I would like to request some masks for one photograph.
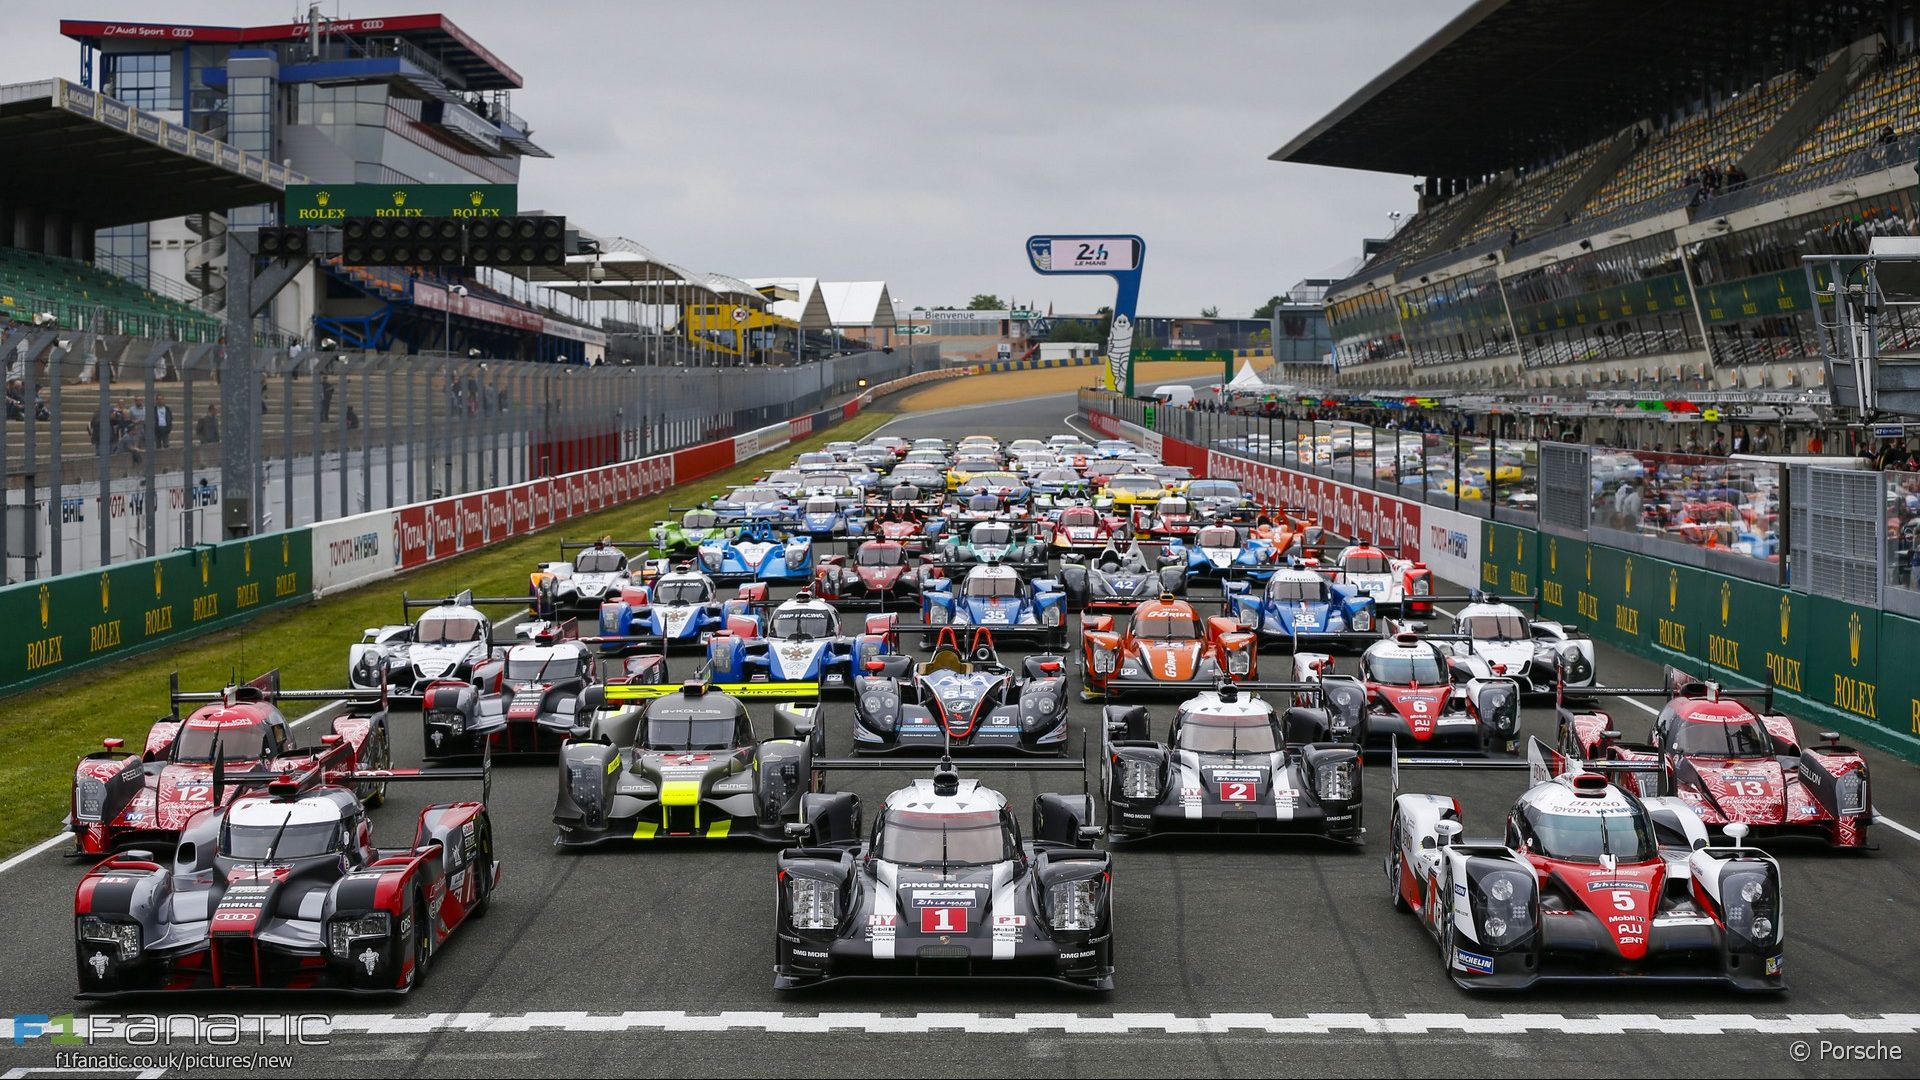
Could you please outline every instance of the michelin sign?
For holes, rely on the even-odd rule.
[[[1025,246],[1035,272],[1051,275],[1103,274],[1112,277],[1118,285],[1111,326],[1106,344],[1105,387],[1133,396],[1132,354],[1140,275],[1145,253],[1144,241],[1136,235],[1031,236]]]

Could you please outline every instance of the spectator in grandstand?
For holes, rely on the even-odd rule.
[[[344,417],[347,430],[351,431],[356,430],[360,427],[360,419],[353,405],[348,402]]]
[[[1727,456],[1727,445],[1724,437],[1717,432],[1707,452],[1717,457],[1723,457]]]
[[[1878,144],[1884,146],[1891,145],[1898,141],[1898,133],[1892,125],[1888,125],[1883,128],[1877,139]]]
[[[195,422],[196,434],[203,444],[219,443],[220,439],[219,428],[218,404],[209,404],[207,412]]]
[[[1730,444],[1731,453],[1738,454],[1748,452],[1748,436],[1744,425],[1736,425],[1733,430],[1733,434]]]
[[[1814,455],[1822,454],[1825,450],[1825,444],[1818,431],[1814,431],[1809,437],[1806,444],[1806,453]]]
[[[173,424],[171,409],[166,403],[163,395],[157,395],[153,412],[155,441],[156,447],[164,449],[170,447],[170,441]]]
[[[24,396],[24,385],[20,379],[11,379],[6,382],[5,395],[6,418],[10,420],[26,420],[26,415]]]
[[[1766,428],[1762,427],[1753,437],[1753,452],[1763,454],[1770,452],[1772,448],[1772,436]]]
[[[331,378],[323,376],[320,383],[321,402],[320,407],[320,419],[323,424],[329,421],[332,402],[335,394],[335,388]]]

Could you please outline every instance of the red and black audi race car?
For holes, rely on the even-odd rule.
[[[123,738],[104,738],[104,749],[87,755],[76,765],[68,827],[75,835],[75,856],[97,856],[136,846],[170,848],[190,819],[205,809],[225,805],[247,782],[322,765],[328,768],[378,770],[391,766],[385,671],[380,669],[372,687],[335,690],[283,690],[276,668],[246,683],[213,692],[181,692],[177,672],[170,677],[170,713],[153,723],[141,752],[126,753]],[[347,702],[347,711],[331,720],[331,732],[319,746],[299,747],[280,701]],[[375,804],[384,796],[384,784],[366,783],[356,789],[359,797]],[[182,719],[180,705],[203,703]]]
[[[1839,848],[1864,848],[1873,813],[1867,764],[1858,751],[1839,744],[1837,733],[1823,733],[1824,746],[1804,745],[1790,717],[1772,710],[1772,689],[1731,689],[1667,666],[1660,689],[1607,688],[1609,695],[1656,698],[1666,703],[1652,723],[1647,743],[1625,743],[1613,718],[1602,710],[1571,709],[1563,701],[1558,710],[1561,744],[1566,753],[1591,760],[1596,769],[1610,762],[1658,763],[1657,771],[1628,773],[1617,782],[1637,795],[1677,795],[1716,833],[1737,822],[1757,837],[1792,835],[1818,837]]]
[[[912,554],[904,543],[890,538],[862,542],[851,555],[835,555],[819,558],[815,573],[814,595],[838,608],[868,607],[914,609],[920,606],[921,583],[926,579],[941,576],[944,571],[925,557]]]
[[[74,902],[76,967],[81,998],[147,991],[228,989],[319,990],[355,993],[403,993],[418,984],[440,947],[459,926],[483,913],[500,879],[485,800],[431,803],[421,811],[407,847],[377,849],[357,789],[366,783],[487,778],[488,768],[359,771],[316,763],[268,779],[250,778],[229,804],[203,806],[185,824],[178,844],[163,851],[129,850],[99,863],[78,885]]]

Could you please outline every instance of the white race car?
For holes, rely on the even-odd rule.
[[[1346,547],[1336,556],[1333,566],[1324,570],[1336,579],[1350,585],[1361,595],[1371,597],[1377,609],[1389,613],[1404,612],[1424,616],[1431,608],[1432,574],[1423,562],[1397,557],[1395,548],[1357,542]]]
[[[353,687],[378,687],[380,662],[387,664],[390,693],[400,697],[419,697],[431,681],[470,679],[474,668],[491,656],[493,624],[481,606],[510,605],[525,610],[530,602],[525,598],[475,598],[470,590],[442,600],[413,600],[403,595],[403,615],[410,616],[414,609],[426,609],[416,622],[366,628],[362,641],[350,646],[348,681]]]
[[[630,583],[638,562],[633,567],[619,543],[645,547],[642,541],[616,542],[604,537],[591,543],[564,542],[560,545],[563,559],[571,552],[572,560],[538,564],[537,574],[550,584],[553,608],[560,615],[595,616],[602,603],[618,597],[621,587]]]
[[[1561,682],[1571,692],[1598,686],[1594,644],[1590,638],[1572,626],[1555,621],[1529,618],[1519,606],[1538,604],[1535,598],[1472,593],[1453,616],[1453,633],[1465,639],[1464,649],[1454,649],[1459,660],[1465,661],[1474,677],[1506,676],[1516,681],[1524,693],[1551,694]]]

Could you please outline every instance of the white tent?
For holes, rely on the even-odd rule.
[[[1225,390],[1258,390],[1265,389],[1267,385],[1254,370],[1251,360],[1247,360],[1231,381],[1226,384]]]

